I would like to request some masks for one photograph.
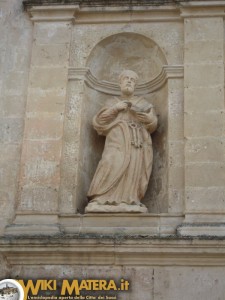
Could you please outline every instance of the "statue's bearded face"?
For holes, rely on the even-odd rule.
[[[124,77],[123,75],[120,82],[120,86],[121,88],[122,94],[127,95],[132,95],[134,92],[134,90],[136,82],[136,77],[132,74],[126,73],[128,74],[124,74]]]

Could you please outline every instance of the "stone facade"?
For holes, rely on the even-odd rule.
[[[121,295],[121,299],[185,299],[224,299],[225,215],[224,96],[224,18],[225,1],[123,1],[25,0],[0,0],[0,48],[0,108],[1,120],[0,133],[1,161],[0,174],[0,269],[1,278],[85,277],[128,278],[132,285],[131,292]],[[154,164],[149,186],[144,201],[149,213],[139,214],[84,214],[84,209],[87,204],[86,194],[102,152],[104,141],[92,128],[91,119],[110,95],[120,95],[116,77],[125,67],[138,73],[140,81],[136,89],[137,95],[147,95],[145,99],[154,104],[158,117],[159,127],[153,135]]]

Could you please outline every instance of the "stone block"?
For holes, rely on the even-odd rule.
[[[0,121],[0,141],[3,143],[20,143],[22,139],[23,135],[23,119],[19,118],[1,118]]]
[[[168,100],[168,112],[171,117],[181,115],[179,114],[183,114],[184,108],[184,103],[183,88],[182,90],[176,89],[176,86],[174,89],[170,89],[169,91]]]
[[[23,156],[26,162],[32,161],[38,157],[44,159],[42,160],[51,161],[57,161],[59,162],[61,157],[61,153],[62,141],[60,140],[51,140],[39,141],[31,140],[27,140],[25,141],[24,142],[24,149]]]
[[[58,221],[58,216],[54,214],[48,213],[43,213],[39,214],[39,213],[25,212],[19,212],[16,217],[16,219],[13,224],[20,225],[24,225],[41,224],[41,225],[56,224]]]
[[[46,186],[43,187],[39,186],[31,187],[33,186],[24,186],[21,191],[21,196],[20,203],[18,209],[19,210],[29,210],[33,212],[56,212],[58,207],[58,190],[55,188],[50,187]]]
[[[208,267],[197,267],[193,266],[187,267],[183,266],[178,268],[176,267],[158,267],[154,268],[154,289],[155,299],[160,300],[179,300],[177,299],[188,300],[192,299],[195,300],[211,300],[213,299],[222,300],[224,296],[224,283],[223,285],[224,267],[222,266],[210,267],[210,271]]]
[[[0,98],[2,102],[3,100],[3,80],[0,79],[0,96],[1,94]],[[1,74],[1,73],[0,72],[0,74]]]
[[[0,280],[5,280],[3,279],[11,277],[9,276],[10,272],[11,272],[10,267],[7,262],[4,255],[0,255]],[[2,226],[0,226],[1,227],[2,229]],[[0,224],[1,225],[1,222]]]
[[[4,188],[6,189],[14,187],[17,183],[17,177],[19,170],[19,161],[13,161],[9,162],[5,160],[4,163],[1,163],[0,170],[0,176],[1,188],[5,187]]]
[[[40,88],[46,90],[44,89],[54,88],[58,89],[59,88],[65,88],[67,80],[67,75],[68,71],[67,68],[59,67],[51,67],[53,68],[47,67],[33,67],[31,68],[30,79],[30,87],[33,88]]]
[[[64,113],[65,105],[66,89],[64,88],[56,88],[43,90],[39,88],[32,88],[30,89],[29,90],[29,95],[30,101],[28,101],[27,106],[27,111],[32,112],[40,112],[59,113]]]
[[[225,168],[224,163],[214,163],[208,162],[210,163],[197,163],[187,164],[186,167],[185,181],[186,187],[220,187],[224,186],[225,178]]]
[[[21,181],[21,185],[32,184],[36,184],[45,186],[58,187],[60,180],[60,161],[62,144],[60,140],[53,140],[41,142],[39,141],[32,141],[26,140],[24,144],[23,161],[22,160],[23,165]]]
[[[32,46],[31,48],[32,40],[32,35],[33,27],[30,22],[29,17],[24,14],[20,14],[22,20],[21,20],[14,25],[14,30],[11,30],[9,35],[8,38],[9,45],[15,44],[14,45],[16,46],[14,50],[18,50],[16,49],[22,50],[26,57],[29,60],[31,52]],[[21,10],[21,6],[17,8]],[[17,29],[16,27],[17,24]]]
[[[171,213],[183,213],[184,211],[184,189],[177,189],[169,188],[168,193],[168,212]]]
[[[212,43],[216,40],[223,40],[223,19],[220,17],[208,17],[203,18],[193,18],[185,19],[184,24],[185,28],[184,33],[185,31],[185,44],[186,42],[195,41],[211,41]]]
[[[26,162],[21,175],[22,176],[21,183],[26,185],[27,184],[37,184],[45,186],[58,187],[60,180],[60,173],[59,162],[55,161],[50,161],[46,160],[41,157],[37,157],[37,158],[30,161]]]
[[[38,117],[28,118],[26,121],[26,127],[25,138],[28,139],[48,140],[49,139],[59,139],[62,137],[63,131],[62,133],[63,128],[63,124],[62,120],[57,114],[53,114],[53,115],[49,114],[49,116],[42,116],[40,113]]]
[[[82,222],[82,226],[85,227],[94,228],[99,228],[99,231],[103,230],[107,228],[110,230],[110,228],[119,228],[125,231],[125,227],[136,227],[140,229],[140,228],[144,227],[149,228],[150,231],[152,227],[153,228],[157,228],[159,224],[159,220],[158,216],[153,216],[149,217],[146,213],[145,215],[139,214],[131,215],[133,214],[126,213],[120,214],[122,213],[113,214],[109,213],[105,214],[92,213],[91,215],[87,214],[84,215]],[[107,224],[105,224],[105,217],[107,217]]]
[[[14,212],[15,198],[17,190],[17,186],[15,186],[15,185],[10,188],[10,190],[6,188],[2,185],[1,184],[0,195],[0,216],[1,214],[0,221],[1,223],[1,221],[5,223],[4,225],[11,220],[12,216],[12,215]],[[0,230],[5,228],[4,227],[0,229]]]
[[[220,137],[223,135],[224,129],[224,115],[223,111],[210,111],[212,112],[192,113],[186,113],[185,116],[185,137],[189,138],[190,137],[201,137],[199,138],[208,137]]]
[[[169,188],[174,189],[183,189],[184,187],[184,181],[185,171],[184,166],[176,166],[174,167],[170,167],[168,171],[168,180]]]
[[[16,71],[14,72],[10,72],[6,78],[4,84],[4,95],[7,96],[18,96],[25,95],[27,86],[28,76],[26,72],[20,71]]]
[[[185,223],[177,228],[177,232],[179,236],[186,237],[199,237],[199,236],[207,238],[209,237],[220,238],[224,238],[225,227],[223,223],[215,223],[215,219],[213,214],[210,214],[211,220],[210,219],[211,224],[207,222],[202,224],[198,223],[199,219],[198,220],[198,215],[195,215],[195,220],[197,216],[197,222],[195,222],[191,224],[185,224]],[[224,221],[224,217],[222,221],[223,222]]]
[[[180,140],[176,141],[170,141],[169,144],[169,166],[171,167],[182,166],[184,163],[184,142]]]
[[[209,211],[203,212],[205,211],[197,212],[190,212],[186,211],[185,216],[183,227],[182,225],[181,228],[189,227],[189,230],[192,226],[196,233],[198,231],[196,227],[199,225],[203,228],[201,229],[199,228],[201,231],[210,226],[213,226],[211,231],[214,231],[215,236],[221,235],[224,236],[224,211],[219,212],[215,210],[214,211],[208,212]],[[218,230],[220,226],[220,231],[219,229],[217,233],[215,233],[217,227]],[[207,230],[206,232],[202,234],[207,234]]]
[[[30,59],[31,53],[30,43],[28,42],[24,42],[26,43],[21,42],[20,46],[15,49],[13,49],[14,59],[13,70],[16,71],[21,71],[25,69],[26,66],[26,70],[28,69],[30,65]],[[13,43],[12,41],[13,45],[15,42]],[[27,45],[27,49],[26,47]]]
[[[62,44],[69,43],[71,38],[71,31],[70,33],[71,25],[68,23],[57,22],[51,23],[49,22],[45,23],[41,23],[41,22],[35,24],[34,33],[36,40],[39,44]]]
[[[224,158],[224,143],[223,139],[219,138],[210,137],[200,138],[202,137],[198,137],[194,138],[191,138],[186,140],[185,149],[185,160],[188,162],[223,162]]]
[[[224,68],[222,63],[214,63],[210,64],[185,64],[185,78],[184,87],[188,89],[188,88],[199,87],[215,87],[219,85],[221,86],[223,84],[224,80]]]
[[[2,42],[2,44],[0,44],[0,70],[1,74],[4,68],[4,65],[6,53],[6,47],[7,46],[3,45],[3,41],[1,40]],[[0,37],[1,38],[1,34]]]
[[[185,43],[185,47],[184,52],[185,53],[184,60],[186,64],[191,63],[199,64],[218,63],[223,63],[223,58],[224,54],[223,49],[224,45],[223,44],[223,40],[221,39],[222,40],[210,41],[192,41]]]
[[[142,268],[141,266],[137,268],[133,267],[125,267],[125,273],[126,275],[129,279],[131,283],[131,290],[127,298],[120,298],[123,299],[128,300],[145,299],[147,294],[148,295],[146,300],[153,300],[157,298],[155,298],[154,287],[154,267],[149,267],[147,268],[143,266]],[[124,293],[123,297],[127,294],[125,293]]]
[[[35,44],[33,48],[32,55],[32,66],[43,67],[53,66],[57,67],[58,66],[64,66],[68,65],[69,57],[69,45],[67,44],[53,44],[55,45],[49,44]]]
[[[225,211],[225,188],[223,187],[212,187],[210,186],[206,188],[187,188],[186,191],[186,210],[189,212],[201,212],[206,213],[204,212],[211,213],[215,212],[220,213],[224,213]]]
[[[8,96],[3,97],[2,101],[0,101],[0,110],[1,110],[0,114],[6,117],[24,117],[26,100],[26,97],[22,95],[18,96],[18,95],[15,96],[11,95],[13,96],[8,95]]]
[[[185,112],[199,112],[199,113],[203,111],[216,110],[214,109],[223,110],[224,108],[224,95],[223,84],[213,87],[207,86],[209,87],[197,87],[197,86],[192,88],[190,87],[184,89],[185,100],[184,107]]]
[[[70,190],[70,183],[68,188],[67,183],[67,178],[63,178],[63,175],[61,179],[60,194],[60,201],[59,205],[60,213],[73,213],[71,212],[77,213],[76,204],[76,200],[75,202],[76,196],[75,183],[75,179],[73,182],[73,184],[74,184]],[[86,200],[86,204],[87,206],[87,202]]]
[[[0,163],[3,164],[6,162],[15,162],[20,160],[21,150],[21,146],[17,144],[6,144],[0,143],[0,151],[1,155],[0,156]]]
[[[167,44],[162,47],[162,51],[163,49],[165,54],[166,53],[168,64],[175,65],[182,65],[183,63],[184,47],[183,42],[183,38],[181,38],[180,43],[175,44]]]
[[[14,40],[12,43],[15,46],[10,48],[6,49],[6,53],[7,53],[3,58],[4,65],[3,66],[8,69],[7,70],[8,73],[20,72],[24,72],[28,77],[28,70],[30,62],[30,54],[31,50],[29,42],[25,44],[24,45],[21,41],[21,44],[16,44]],[[11,39],[11,38],[12,37],[8,38]],[[26,45],[26,44],[27,44],[27,48]]]
[[[169,140],[178,140],[182,141],[184,136],[184,118],[183,114],[178,115],[172,117],[174,118],[169,118],[168,121],[168,136]]]

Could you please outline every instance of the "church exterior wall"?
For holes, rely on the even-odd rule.
[[[46,0],[0,0],[0,162],[0,278],[31,279],[95,278],[110,279],[127,278],[130,282],[131,288],[128,292],[118,293],[118,299],[197,299],[223,299],[224,291],[225,224],[224,89],[224,15],[225,1],[137,1],[114,1],[106,3],[102,1]],[[86,194],[103,149],[104,140],[96,135],[90,121],[109,96],[119,95],[119,88],[116,83],[119,72],[125,68],[135,69],[141,79],[136,91],[155,106],[159,121],[158,130],[152,135],[154,155],[153,173],[144,201],[149,213],[139,214],[120,213],[116,214],[84,214],[84,209],[87,204]]]

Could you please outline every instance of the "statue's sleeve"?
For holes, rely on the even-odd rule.
[[[154,107],[152,107],[150,113],[149,112],[150,119],[151,121],[149,123],[145,124],[145,128],[149,131],[150,134],[154,132],[156,130],[158,123],[158,119],[156,114],[155,111]]]
[[[109,129],[114,122],[118,114],[118,111],[114,107],[115,102],[113,103],[109,101],[107,101],[105,106],[94,116],[93,121],[93,127],[95,128],[99,135],[106,135]]]

